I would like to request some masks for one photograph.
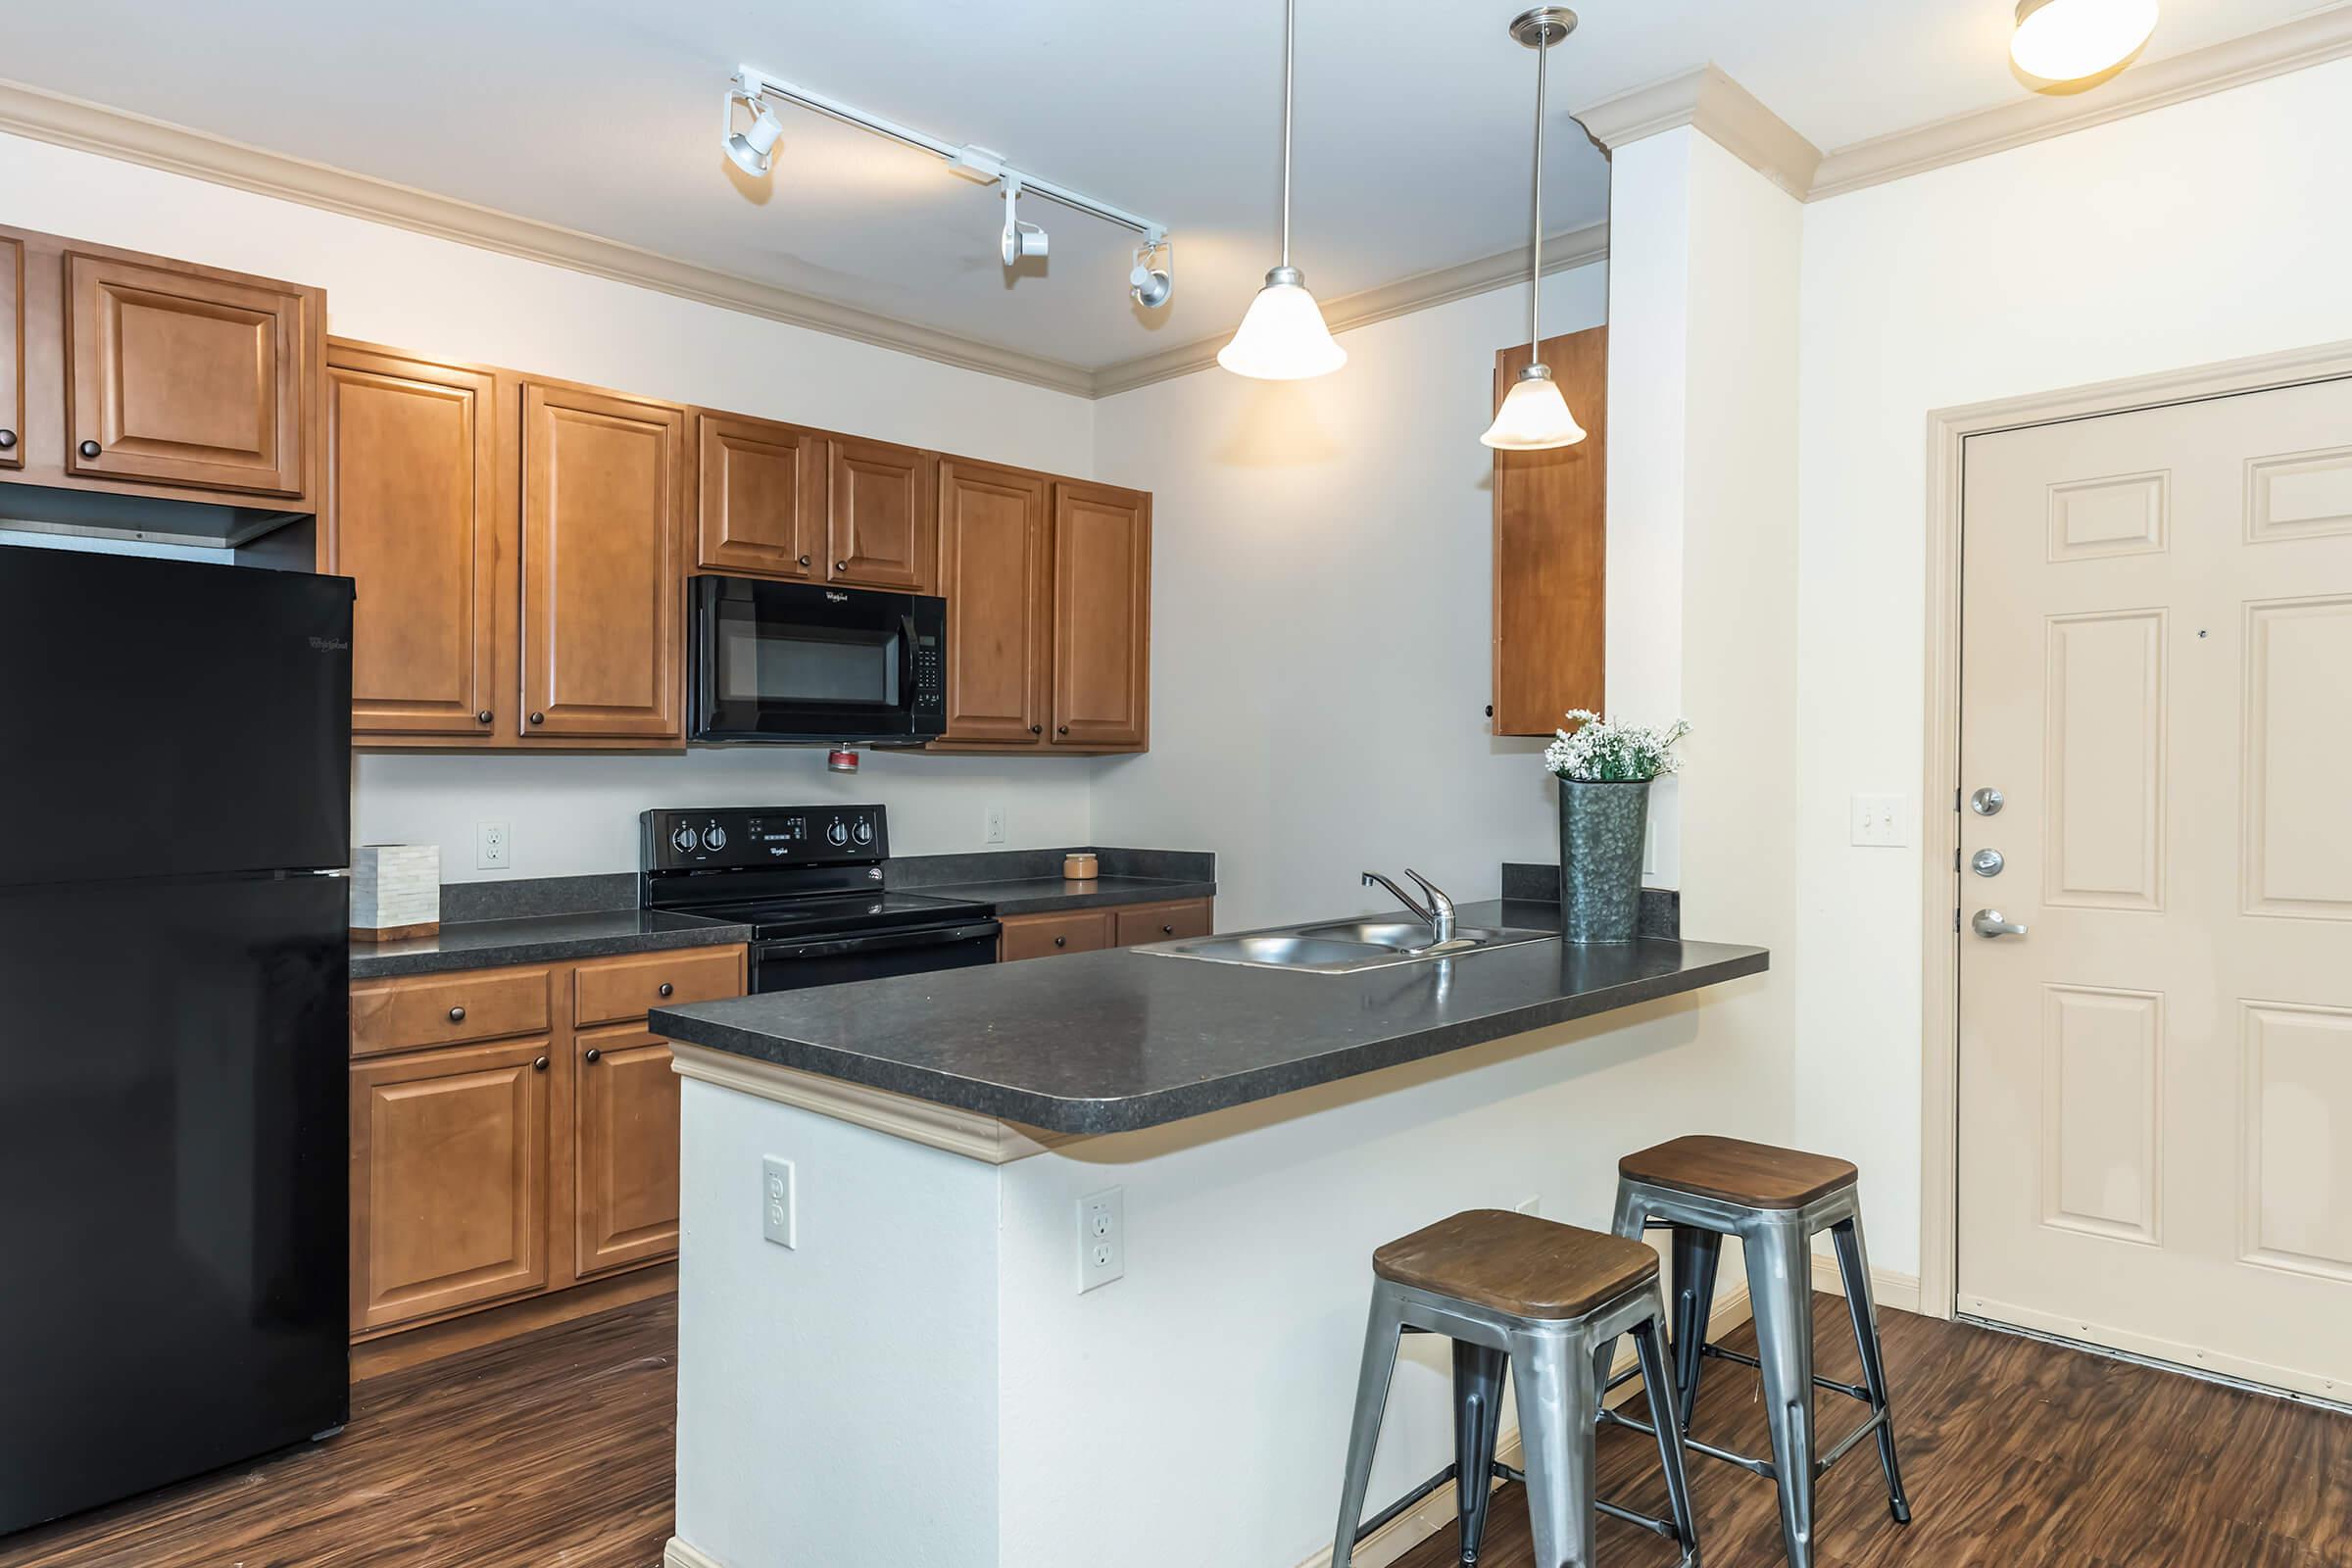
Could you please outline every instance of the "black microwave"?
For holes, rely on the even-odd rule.
[[[689,737],[699,743],[918,745],[942,733],[945,726],[946,601],[940,597],[707,574],[690,579]]]

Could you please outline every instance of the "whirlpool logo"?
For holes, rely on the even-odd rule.
[[[348,639],[312,635],[306,640],[313,651],[323,653],[348,652],[350,645]]]
[[[849,596],[842,592],[827,590],[824,597],[830,602],[845,604],[849,602]]]

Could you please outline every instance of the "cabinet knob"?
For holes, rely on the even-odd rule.
[[[1163,935],[1172,935],[1173,931],[1172,924],[1163,923],[1162,928]]]
[[[448,1014],[449,1020],[454,1023],[463,1022],[466,1015],[466,1008],[462,1005],[451,1006]]]
[[[1043,733],[1043,728],[1042,724],[1032,724],[1029,728],[1029,732],[1034,735],[1039,735]]]
[[[540,1054],[533,1062],[533,1070],[544,1072],[549,1068],[549,1057]]]
[[[1065,724],[1056,726],[1056,734],[1065,735],[1069,734],[1069,727]]]
[[[805,568],[812,565],[812,559],[809,555],[804,554],[798,558],[798,564]]]
[[[528,721],[533,725],[544,724],[544,712],[534,711],[528,714]]]
[[[585,1054],[585,1060],[590,1063],[598,1062],[601,1058],[601,1049],[591,1048]]]
[[[1061,948],[1066,946],[1066,936],[1057,936],[1054,938],[1054,945],[1057,948]]]
[[[99,443],[93,440],[85,440],[79,443],[78,450],[79,456],[86,460],[96,459],[101,455],[102,449]]]
[[[846,561],[837,561],[834,564],[834,570],[838,572],[844,572],[848,569]]]
[[[0,451],[12,450],[18,443],[18,435],[13,429],[0,429]]]
[[[673,995],[673,985],[668,982],[662,982],[658,988],[658,996],[665,999]]]
[[[478,723],[485,725],[492,723],[494,715],[491,710],[481,710],[475,715]]]

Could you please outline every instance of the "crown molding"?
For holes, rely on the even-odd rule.
[[[1712,62],[1698,69],[1632,90],[1576,113],[1576,118],[1594,142],[1612,154],[1620,147],[1682,126],[1693,126],[1799,200],[1806,198],[1824,154]]]
[[[1822,160],[1806,197],[1819,200],[2015,148],[2352,55],[2352,5],[2345,4],[2193,52],[2134,65],[2091,90],[2075,95],[2037,95],[1836,149]]]
[[[1528,255],[1521,247],[1465,263],[1414,275],[1323,304],[1327,327],[1337,333],[1472,296],[1524,279]],[[1224,334],[1104,367],[1094,374],[1094,396],[1107,397],[1208,368],[1230,334]],[[1545,238],[1541,270],[1545,275],[1607,258],[1608,224],[1604,220]]]
[[[16,82],[0,80],[0,131],[136,164],[602,277],[965,368],[1082,396],[1094,396],[1094,376],[1084,368],[1028,355],[698,265],[653,251],[282,154]]]

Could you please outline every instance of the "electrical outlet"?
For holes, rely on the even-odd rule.
[[[511,866],[511,827],[507,822],[482,822],[477,824],[477,847],[476,867],[482,869],[503,869]]]
[[[797,1199],[794,1162],[773,1156],[765,1156],[762,1162],[762,1230],[765,1241],[797,1250]]]
[[[1123,1189],[1112,1188],[1080,1199],[1077,1203],[1079,1242],[1079,1294],[1084,1294],[1124,1277]]]
[[[1536,1216],[1541,1214],[1541,1202],[1540,1196],[1531,1195],[1520,1201],[1517,1205],[1517,1212],[1525,1215]]]
[[[1868,795],[1856,794],[1850,800],[1850,843],[1856,846],[1877,847],[1901,847],[1906,843],[1905,822],[1907,800],[1902,795]]]
[[[984,812],[984,844],[1003,844],[1006,842],[1005,808],[1002,805],[988,805]]]

